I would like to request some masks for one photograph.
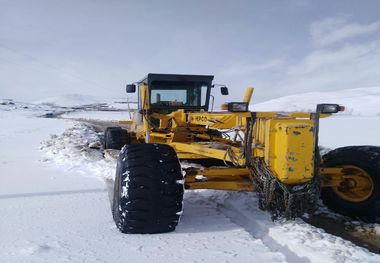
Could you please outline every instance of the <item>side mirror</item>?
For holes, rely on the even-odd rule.
[[[223,86],[219,89],[221,90],[221,94],[224,95],[229,95],[229,92],[227,87]]]
[[[128,84],[126,87],[126,92],[129,93],[135,93],[136,89],[136,85],[132,84]]]

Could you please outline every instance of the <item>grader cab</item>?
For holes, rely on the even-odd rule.
[[[160,233],[174,230],[182,213],[184,189],[209,189],[243,191],[257,191],[261,208],[269,211],[274,219],[279,218],[292,219],[314,211],[320,197],[331,209],[347,215],[369,219],[374,219],[380,214],[379,195],[380,148],[373,146],[353,146],[336,149],[321,157],[318,146],[318,134],[319,120],[345,109],[337,104],[318,104],[314,112],[251,112],[248,107],[254,89],[248,88],[242,101],[223,104],[221,111],[213,111],[214,98],[212,94],[217,86],[212,84],[213,76],[160,74],[149,74],[143,80],[127,86],[127,93],[138,93],[138,108],[131,121],[120,121],[120,127],[110,127],[105,130],[104,148],[121,149],[117,164],[112,205],[113,218],[120,231],[124,233]],[[223,86],[219,88],[222,94],[228,94],[227,88]],[[181,167],[180,161],[186,161],[186,168]]]

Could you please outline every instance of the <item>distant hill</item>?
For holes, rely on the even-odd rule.
[[[372,87],[370,88],[363,88],[351,89],[328,92],[314,92],[291,95],[274,99],[261,103],[250,105],[250,110],[255,111],[305,111],[309,112],[315,110],[317,104],[322,103],[334,103],[346,106],[345,112],[339,114],[342,115],[369,116],[380,116],[380,87]]]
[[[41,104],[59,106],[66,107],[81,106],[91,104],[101,103],[105,102],[101,98],[90,95],[74,94],[67,94],[65,95],[58,96],[42,99],[43,100],[34,101],[33,103],[37,104]]]

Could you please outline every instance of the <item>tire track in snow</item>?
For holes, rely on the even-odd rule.
[[[237,209],[235,205],[229,201],[225,200],[224,204],[218,204],[217,206],[220,211],[234,223],[242,227],[250,234],[255,238],[261,239],[264,244],[273,252],[279,252],[283,254],[288,262],[297,263],[303,263],[310,262],[309,258],[301,257],[290,250],[285,246],[278,243],[272,238],[268,234],[268,228],[273,224],[266,219],[262,220],[256,220],[247,215],[241,210]],[[260,214],[256,216],[263,218]]]
[[[216,200],[219,210],[227,216],[230,220],[244,229],[255,238],[261,239],[264,244],[273,251],[278,251],[284,254],[288,262],[380,262],[380,256],[369,252],[368,250],[357,246],[350,242],[341,238],[327,233],[322,229],[314,227],[304,222],[300,219],[278,223],[274,223],[270,218],[269,214],[258,209],[258,199],[251,193],[246,193],[230,192]]]
[[[254,237],[243,228],[230,220],[223,212],[219,210],[217,200],[225,195],[224,192],[212,190],[192,190],[185,192],[184,205],[184,213],[176,230],[173,234],[192,233],[194,240],[189,239],[188,242],[195,242],[204,247],[207,251],[211,251],[214,247],[218,247],[218,253],[224,255],[222,262],[288,262],[284,254],[279,251],[274,251],[264,244],[260,238]],[[203,233],[207,233],[207,238],[203,239],[194,238],[195,236]],[[245,257],[248,255],[253,255],[253,257]],[[219,257],[218,262],[221,262]]]

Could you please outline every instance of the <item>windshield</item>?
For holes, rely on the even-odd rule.
[[[206,83],[198,82],[174,82],[158,81],[154,81],[151,85],[150,102],[152,106],[181,107],[201,107],[206,106],[207,100],[207,96],[208,86]]]

